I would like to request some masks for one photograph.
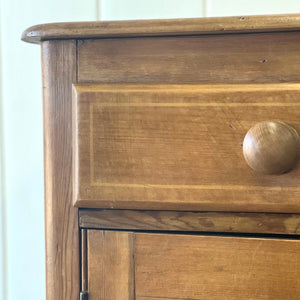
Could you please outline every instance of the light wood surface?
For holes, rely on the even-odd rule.
[[[262,121],[251,127],[244,138],[243,147],[243,151],[245,159],[248,164],[254,171],[266,174],[281,174],[289,171],[296,166],[300,152],[300,140],[297,131],[292,127],[281,121]]]
[[[300,234],[300,215],[294,214],[276,214],[254,213],[227,213],[221,212],[217,213],[211,212],[189,212],[167,211],[106,210],[90,210],[84,209],[79,211],[79,223],[80,227],[84,228],[130,230],[169,231],[222,232],[248,233],[298,235]]]
[[[160,297],[147,297],[139,296],[135,298],[137,299],[135,300],[161,300],[162,298]],[[171,298],[163,298],[165,300],[184,300],[186,299]],[[187,299],[190,300],[195,300],[193,299]]]
[[[300,241],[291,239],[273,239],[209,236],[157,234],[88,230],[89,284],[89,299],[93,300],[108,299],[114,300],[145,299],[174,299],[213,300],[226,299],[230,300],[251,299],[259,300],[270,299],[297,299],[300,291],[300,263],[298,256],[300,249]]]
[[[285,32],[283,33],[270,33],[223,35],[213,35],[153,38],[82,40],[78,42],[78,82],[151,83],[197,83],[201,82],[234,83],[279,82],[300,82],[299,64],[300,32]]]
[[[288,14],[284,15],[248,16],[189,19],[152,20],[115,21],[95,22],[58,23],[38,25],[28,28],[22,35],[22,39],[27,42],[34,43],[38,43],[44,40],[59,39],[70,39],[116,37],[149,36],[191,35],[200,34],[218,34],[242,32],[261,32],[284,31],[292,31],[300,29],[300,14]]]
[[[89,300],[134,300],[134,246],[133,233],[121,232],[104,231],[88,230],[88,258]]]
[[[72,91],[71,84],[76,82],[76,41],[68,40],[70,41],[59,41],[43,42],[42,47],[43,77],[44,107],[44,143],[45,189],[45,206],[46,254],[46,260],[47,300],[63,300],[78,299],[80,287],[79,282],[79,241],[78,218],[77,210],[72,205],[73,194],[72,175]]]
[[[75,116],[76,130],[74,142],[76,172],[75,176],[76,206],[92,208],[190,210],[248,212],[272,212],[291,213],[300,212],[299,198],[300,194],[299,182],[300,168],[296,168],[290,172],[279,176],[257,174],[250,169],[244,160],[242,145],[244,137],[249,128],[260,121],[277,119],[287,123],[299,131],[300,127],[299,97],[300,93],[299,84],[273,84],[227,85],[218,84],[206,85],[98,85],[81,84],[75,86],[74,103],[77,112]]]
[[[136,300],[162,300],[162,298],[160,297],[148,297],[138,296],[137,298],[136,296]],[[187,300],[185,299],[171,298],[163,298],[163,300]],[[198,300],[196,299],[186,299],[188,300]]]
[[[300,287],[300,262],[299,258],[300,240],[286,240],[227,237],[149,234],[137,233],[135,236],[135,265],[136,299],[173,299],[240,300],[285,299],[294,300],[299,299]]]

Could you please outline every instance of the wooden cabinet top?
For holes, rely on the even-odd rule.
[[[288,31],[296,31],[300,30],[300,14],[287,14],[283,15],[240,16],[232,17],[218,17],[208,18],[186,19],[147,20],[113,21],[91,22],[55,23],[38,25],[28,28],[22,35],[22,40],[31,43],[39,43],[44,40],[63,39],[75,39],[98,38],[145,36],[166,36],[185,35],[218,34],[248,32],[265,32]]]

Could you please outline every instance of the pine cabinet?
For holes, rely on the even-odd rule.
[[[37,25],[23,32],[23,41],[42,44],[44,123],[46,258],[47,300],[80,300],[237,299],[297,299],[300,291],[300,203],[299,168],[298,161],[300,145],[300,15],[289,15],[194,19],[68,23]]]

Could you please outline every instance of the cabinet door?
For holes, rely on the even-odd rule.
[[[135,299],[134,292],[134,233],[110,231],[89,230],[87,247],[88,251],[88,280],[89,300],[131,300]]]
[[[156,234],[92,230],[88,230],[88,280],[89,300],[151,300],[166,299],[170,300],[181,299],[192,300],[249,299],[299,299],[300,285],[300,241],[291,239],[251,238],[189,235],[177,234]]]

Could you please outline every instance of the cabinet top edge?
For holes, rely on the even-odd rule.
[[[108,21],[86,22],[51,23],[32,26],[23,32],[22,37],[23,41],[31,43],[39,43],[46,40],[63,39],[79,39],[102,38],[135,37],[167,36],[184,35],[197,35],[237,33],[267,32],[284,31],[296,31],[300,30],[300,13],[298,14],[265,15],[251,16],[219,17],[180,19],[166,19],[144,20]]]

